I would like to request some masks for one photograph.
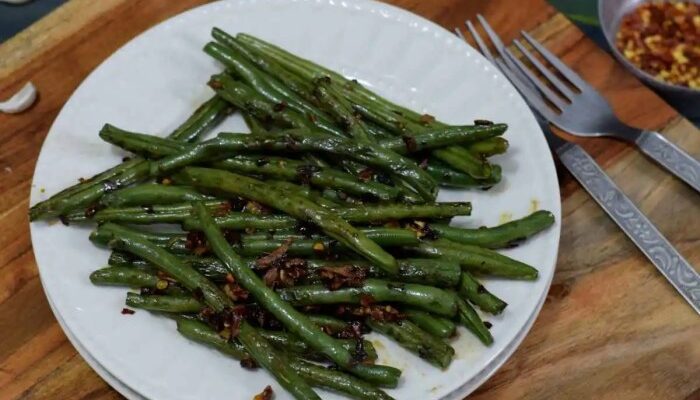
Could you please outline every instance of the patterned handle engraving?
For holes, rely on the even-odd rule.
[[[615,184],[598,165],[582,148],[577,145],[569,143],[556,150],[562,162],[582,185],[657,268],[692,306],[700,315],[700,276],[694,269],[632,202]]]
[[[689,185],[698,192],[700,192],[700,161],[695,159],[661,135],[655,132],[644,131],[639,137],[636,142],[640,149],[646,154]]]

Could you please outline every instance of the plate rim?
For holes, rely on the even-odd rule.
[[[555,229],[555,240],[556,244],[551,268],[552,272],[549,276],[538,302],[519,331],[504,348],[490,359],[483,369],[461,385],[442,397],[440,400],[457,399],[467,395],[483,384],[490,377],[512,356],[527,335],[539,314],[546,298],[547,293],[552,281],[557,262],[559,245],[561,237],[561,211],[560,188],[555,179],[552,196],[557,195],[556,209],[552,211],[556,218],[556,222],[552,228]],[[278,3],[309,3],[326,4],[334,6],[340,5],[347,8],[347,4],[358,4],[369,8],[362,11],[387,12],[383,16],[399,22],[406,23],[405,19],[416,21],[437,35],[442,36],[441,40],[455,40],[463,45],[468,54],[482,60],[490,72],[498,75],[511,89],[516,94],[520,101],[525,101],[504,76],[466,42],[452,38],[452,33],[439,25],[421,16],[393,5],[371,0],[271,0]],[[93,75],[99,69],[130,44],[155,29],[187,14],[199,12],[203,9],[219,7],[226,3],[233,6],[249,5],[263,2],[258,0],[228,0],[201,5],[185,11],[160,22],[137,35],[121,46],[97,66],[87,75],[75,90],[79,90]],[[552,154],[547,150],[546,165],[553,177],[557,177]],[[33,187],[39,160],[45,148],[42,142],[42,148],[38,156],[32,181]],[[31,191],[30,204],[34,203],[37,198],[36,191]],[[31,239],[34,243],[35,232],[34,224],[30,224]],[[61,312],[52,305],[52,310],[60,321]],[[49,296],[42,278],[42,286],[48,298]],[[52,133],[56,121],[54,121],[47,136]],[[531,111],[527,109],[530,118],[534,121],[534,116]],[[63,323],[59,322],[62,328],[66,329]],[[40,278],[42,277],[40,266],[39,268]],[[66,102],[68,105],[73,95]],[[83,344],[76,338],[76,342]],[[63,108],[57,117],[61,115]],[[105,368],[104,372],[109,373]]]

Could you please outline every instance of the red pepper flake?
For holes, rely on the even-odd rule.
[[[255,360],[249,357],[247,358],[241,359],[240,364],[244,369],[250,369],[248,370],[257,369],[258,365]]]
[[[335,311],[337,315],[356,318],[360,318],[369,317],[375,320],[380,321],[396,322],[405,319],[405,315],[401,313],[395,308],[390,305],[382,304],[373,304],[365,306],[359,306],[341,305],[337,307]]]
[[[376,301],[373,296],[366,294],[362,294],[360,297],[360,305],[363,305],[361,306],[366,307],[376,303]]]
[[[416,152],[417,148],[417,143],[414,137],[409,135],[403,135],[402,138],[405,144],[407,151],[410,153]]]
[[[92,218],[101,208],[101,207],[98,203],[94,203],[86,208],[85,213],[85,217],[88,218]]]
[[[135,314],[135,311],[127,308],[123,308],[121,311],[121,314],[126,315],[131,315]]]
[[[435,122],[435,117],[429,114],[422,114],[420,118],[420,122],[425,125]]]
[[[213,89],[219,89],[223,88],[223,83],[219,80],[215,78],[213,78],[209,80],[208,85],[209,86]]]
[[[203,255],[209,251],[208,244],[206,237],[201,231],[190,231],[187,235],[185,245],[186,249],[190,250],[196,255]]]
[[[268,384],[265,388],[261,393],[256,395],[253,399],[254,400],[271,400],[273,396],[273,392],[272,388]]]
[[[630,62],[658,79],[673,84],[693,88],[700,88],[700,6],[692,1],[644,3],[629,14],[623,17],[616,38],[616,47]]]
[[[337,290],[344,287],[358,287],[362,285],[367,275],[367,271],[364,269],[354,265],[345,265],[338,267],[321,267],[318,272],[319,277],[329,290]]]
[[[362,181],[366,182],[372,179],[374,172],[371,168],[366,168],[359,172],[358,178]]]

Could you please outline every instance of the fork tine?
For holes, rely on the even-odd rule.
[[[496,65],[511,82],[526,100],[528,104],[538,112],[546,119],[550,121],[555,121],[558,119],[558,115],[543,101],[541,95],[524,81],[515,74],[519,71],[509,68],[502,60],[496,60]]]
[[[520,51],[546,79],[548,79],[552,84],[568,101],[572,101],[574,94],[569,87],[547,68],[522,45],[519,40],[514,40],[514,44]]]
[[[523,76],[516,67],[507,65],[508,60],[504,51],[505,47],[499,37],[484,18],[480,15],[476,16],[482,25],[489,39],[494,45],[502,58],[500,59],[493,57],[488,47],[469,19],[466,22],[468,29],[484,56],[492,62],[512,83],[516,88],[527,100],[531,107],[538,111],[544,117],[551,120],[556,118],[557,116],[549,106],[543,101],[541,96],[534,87],[529,84],[527,77]]]
[[[566,105],[562,99],[556,94],[545,84],[527,67],[516,57],[512,53],[508,48],[504,48],[504,51],[511,60],[516,66],[518,70],[524,74],[527,78],[542,94],[546,99],[559,108],[559,110],[563,110]]]
[[[504,51],[505,47],[499,36],[486,20],[481,14],[477,14],[477,17],[489,39],[492,42],[498,53],[505,63],[504,67],[506,67],[513,71],[513,72],[522,83],[530,87],[534,92],[535,89],[534,85],[530,84],[528,78],[520,72],[516,65],[507,57]],[[472,28],[472,35],[476,34],[478,36],[476,30]]]
[[[465,37],[459,28],[457,27],[455,27],[454,31],[455,33],[460,39],[465,40],[467,39]]]
[[[495,63],[495,59],[493,55],[490,51],[488,47],[476,30],[470,20],[468,20],[464,23],[466,23],[468,29],[471,35],[477,44],[481,52],[491,63]]]
[[[530,36],[527,32],[521,31],[522,36],[526,39],[529,44],[531,45],[553,66],[577,88],[582,91],[591,87],[578,75],[578,74],[571,69],[557,57],[536,40]]]

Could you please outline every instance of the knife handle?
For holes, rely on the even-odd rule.
[[[700,276],[688,262],[671,244],[621,190],[617,186],[588,153],[579,146],[572,143],[568,143],[556,150],[561,161],[579,182],[582,186],[625,233],[696,311],[700,315]]]
[[[635,141],[640,150],[653,159],[669,171],[679,178],[684,181],[696,191],[700,193],[700,161],[698,161],[657,132],[643,131]]]

